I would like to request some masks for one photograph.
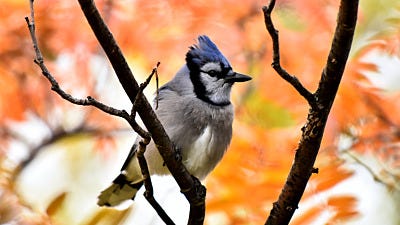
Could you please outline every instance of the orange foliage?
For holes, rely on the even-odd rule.
[[[19,92],[20,88],[18,81],[15,77],[6,70],[4,68],[0,68],[0,74],[2,74],[0,82],[0,123],[4,123],[6,119],[17,120],[22,120],[24,117],[24,111],[23,98]],[[13,103],[12,106],[8,103]]]
[[[336,224],[340,222],[342,222],[348,219],[353,218],[358,215],[358,213],[355,209],[355,207],[357,203],[357,199],[356,199],[352,196],[336,196],[338,197],[333,197],[329,198],[327,203],[329,208],[330,206],[335,212],[330,221],[328,224]]]
[[[310,181],[310,183],[313,187],[311,191],[314,192],[321,192],[326,191],[332,188],[337,184],[342,181],[346,180],[348,178],[352,175],[352,172],[347,170],[341,166],[343,162],[339,161],[340,160],[334,161],[332,161],[331,157],[326,157],[326,162],[321,165],[319,165],[319,171],[317,176],[313,176]]]
[[[325,211],[326,209],[320,206],[315,206],[317,207],[311,207],[313,208],[309,209],[303,214],[299,218],[295,218],[293,221],[293,224],[302,225],[306,225],[310,224],[315,220],[317,219],[319,215]]]

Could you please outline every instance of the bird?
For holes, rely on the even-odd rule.
[[[154,106],[158,101],[158,106],[155,110],[156,114],[173,144],[179,151],[180,158],[191,175],[203,180],[218,164],[227,150],[232,138],[232,124],[234,116],[233,106],[230,100],[231,90],[234,83],[250,81],[252,77],[234,71],[226,58],[208,36],[201,35],[197,37],[198,43],[190,46],[185,58],[186,62],[171,80],[159,88],[158,93],[154,100]],[[143,184],[143,179],[137,158],[138,138],[123,165],[120,174],[115,178],[110,186],[100,193],[97,204],[101,206],[116,206],[127,200],[134,200],[136,193]],[[152,140],[147,147],[145,155],[150,174],[166,175],[170,173]]]

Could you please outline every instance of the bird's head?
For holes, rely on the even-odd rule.
[[[230,92],[232,85],[236,82],[243,82],[251,80],[251,77],[246,75],[234,72],[229,62],[219,50],[216,45],[212,42],[208,36],[203,35],[198,37],[198,44],[191,46],[186,55],[186,64],[190,72],[190,78],[193,84],[195,93],[197,97],[213,105],[230,105]]]

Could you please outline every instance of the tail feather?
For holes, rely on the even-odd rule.
[[[137,192],[143,184],[143,181],[141,180],[133,182],[129,181],[124,174],[120,174],[113,182],[111,186],[102,191],[98,197],[98,202],[96,203],[100,206],[114,206],[118,205],[124,201],[130,199],[134,199]]]

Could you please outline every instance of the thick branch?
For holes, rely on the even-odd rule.
[[[271,0],[268,6],[263,6],[264,19],[266,28],[270,35],[273,43],[273,59],[272,66],[275,70],[281,77],[292,85],[299,93],[301,95],[306,99],[311,106],[315,104],[315,96],[306,89],[295,76],[290,75],[287,71],[282,68],[280,62],[279,37],[278,29],[277,31],[273,24],[271,17],[271,13],[275,5],[275,0]]]
[[[358,7],[358,0],[349,1],[347,0],[342,0],[340,5],[337,24],[331,48],[325,68],[323,71],[317,92],[315,94],[316,104],[311,106],[310,111],[307,118],[307,122],[302,129],[303,133],[296,153],[294,161],[286,182],[280,195],[277,202],[274,203],[266,224],[270,225],[281,224],[288,224],[292,217],[304,192],[307,183],[311,174],[317,170],[313,167],[318,153],[327,119],[341,80],[350,50],[356,24]],[[264,13],[270,13],[273,8],[264,7]],[[274,1],[272,1],[269,7],[273,7]],[[271,22],[266,19],[266,23]]]
[[[205,195],[198,191],[195,180],[194,180],[180,161],[175,160],[175,153],[173,149],[173,146],[161,124],[147,100],[142,95],[140,105],[137,110],[147,129],[151,134],[154,141],[169,170],[175,179],[188,200],[191,206],[189,218],[189,224],[202,224],[203,222],[205,211]],[[78,0],[87,20],[95,35],[105,52],[113,67],[120,82],[132,103],[134,103],[139,90],[139,86],[135,80],[131,71],[120,49],[108,28],[104,22],[92,0]],[[197,218],[201,218],[201,221],[191,217],[196,216]]]

